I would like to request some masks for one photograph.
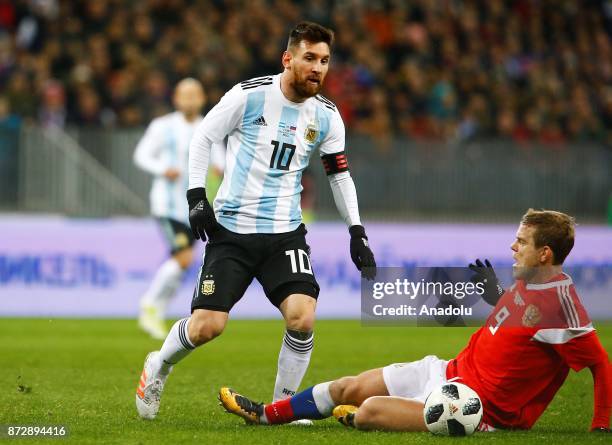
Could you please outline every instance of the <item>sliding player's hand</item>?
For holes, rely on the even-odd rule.
[[[214,212],[207,199],[204,187],[187,190],[187,198],[189,205],[189,220],[193,234],[196,239],[201,239],[203,242],[207,240],[207,234],[209,239],[213,233],[219,229],[219,224],[215,218]]]
[[[484,265],[481,260],[477,259],[474,264],[470,263],[468,267],[475,273],[470,280],[474,283],[483,283],[484,287],[483,299],[490,305],[495,306],[503,294],[504,290],[499,283],[499,281],[491,264],[488,259],[485,259]]]
[[[351,258],[357,268],[366,279],[373,280],[376,275],[376,264],[373,253],[370,249],[364,227],[360,225],[354,225],[349,228],[349,232],[351,236],[350,249]]]

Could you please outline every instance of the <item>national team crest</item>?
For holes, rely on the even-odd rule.
[[[542,317],[540,310],[534,305],[530,303],[527,307],[522,317],[522,324],[526,327],[533,327],[537,325],[540,321]]]
[[[201,291],[203,295],[210,295],[214,293],[215,288],[215,284],[214,280],[203,280],[202,283],[201,287]]]
[[[308,144],[314,144],[316,141],[318,137],[319,133],[319,131],[317,127],[314,123],[310,123],[307,127],[304,134],[304,138]]]

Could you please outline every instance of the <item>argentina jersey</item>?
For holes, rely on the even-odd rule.
[[[322,96],[312,97],[301,103],[294,103],[285,98],[280,87],[280,74],[242,82],[231,89],[205,117],[197,133],[212,143],[227,137],[227,149],[225,175],[214,203],[214,210],[219,223],[229,230],[238,233],[282,233],[295,230],[302,221],[300,202],[302,172],[308,166],[310,157],[314,150],[318,149],[321,155],[342,152],[344,148],[344,124],[334,104]]]

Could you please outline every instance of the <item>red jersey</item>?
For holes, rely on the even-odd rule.
[[[567,274],[560,274],[550,282],[543,284],[527,284],[519,280],[503,294],[483,327],[473,334],[467,346],[447,367],[447,378],[459,378],[478,393],[482,400],[484,408],[483,422],[496,427],[528,429],[537,421],[567,377],[570,367],[576,371],[600,362],[605,354],[587,314],[578,297],[571,279]]]

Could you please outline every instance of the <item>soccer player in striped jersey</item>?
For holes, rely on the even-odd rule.
[[[375,261],[360,219],[356,192],[344,150],[345,136],[343,121],[335,105],[319,94],[328,71],[333,32],[317,24],[302,21],[291,31],[287,48],[282,57],[283,73],[241,82],[233,87],[207,115],[197,129],[190,146],[188,199],[191,227],[196,237],[209,241],[191,305],[192,315],[179,321],[173,326],[160,351],[148,354],[136,397],[136,406],[141,417],[152,418],[156,416],[164,383],[172,367],[196,348],[212,340],[224,330],[230,310],[240,299],[254,278],[259,281],[268,300],[278,308],[285,320],[286,329],[280,351],[273,399],[278,400],[295,394],[307,369],[312,351],[315,310],[319,289],[310,260],[310,253],[300,209],[301,176],[312,154],[318,150],[327,173],[337,207],[349,230],[351,259],[367,279],[375,275]],[[227,160],[224,178],[212,208],[204,188],[212,145],[223,140],[227,143]]]
[[[161,265],[140,302],[139,326],[155,339],[164,339],[168,332],[164,322],[166,307],[180,285],[184,272],[193,261],[193,249],[194,237],[190,228],[188,219],[189,211],[184,195],[188,187],[188,157],[189,143],[202,117],[200,113],[206,99],[202,85],[195,79],[187,78],[179,82],[175,88],[173,99],[176,111],[153,120],[138,144],[134,153],[134,161],[137,166],[154,177],[150,194],[151,213],[158,221],[169,247],[170,255]],[[223,163],[225,154],[222,146],[215,146],[213,153],[214,175],[220,175],[223,169]]]
[[[553,211],[537,211],[530,209],[523,217],[511,248],[513,252],[515,285],[499,294],[494,284],[486,301],[494,303],[495,307],[484,326],[473,334],[467,346],[453,359],[447,361],[431,355],[415,362],[394,364],[364,372],[355,377],[345,377],[309,388],[289,399],[263,405],[252,401],[228,388],[222,388],[218,396],[226,410],[243,418],[249,423],[280,424],[300,419],[321,419],[333,415],[345,425],[365,430],[427,431],[422,409],[428,394],[439,385],[455,380],[469,386],[479,394],[483,405],[483,418],[480,431],[492,431],[496,429],[530,429],[542,414],[564,382],[570,370],[590,369],[594,383],[594,411],[589,431],[609,434],[612,403],[612,367],[586,311],[581,303],[571,278],[562,271],[562,264],[574,245],[574,220],[566,214]],[[482,267],[478,279],[498,282],[491,267]]]

